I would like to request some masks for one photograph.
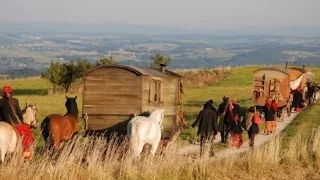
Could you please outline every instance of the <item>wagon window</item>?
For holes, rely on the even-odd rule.
[[[159,80],[151,80],[150,83],[149,96],[150,94],[149,99],[149,101],[152,102],[163,102],[163,83]]]

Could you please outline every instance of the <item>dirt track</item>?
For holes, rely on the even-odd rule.
[[[293,112],[290,117],[285,117],[283,122],[277,122],[276,132],[272,134],[268,135],[263,134],[263,129],[260,128],[260,134],[257,135],[255,139],[255,148],[259,147],[261,145],[270,140],[281,132],[286,126],[290,124],[297,114]],[[215,153],[215,157],[218,158],[228,157],[231,156],[250,150],[248,141],[245,141],[242,147],[238,149],[236,149],[228,148]],[[184,147],[179,150],[179,154],[183,155],[192,154],[199,154],[200,149],[199,144],[191,144]],[[221,140],[220,134],[218,134],[215,139],[214,143],[219,143]],[[243,132],[246,133],[246,131]]]

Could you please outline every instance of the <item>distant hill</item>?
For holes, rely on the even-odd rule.
[[[219,27],[210,29],[205,29],[200,27],[196,29],[192,29],[177,27],[169,27],[165,26],[133,24],[117,23],[51,23],[29,22],[17,22],[13,23],[7,22],[0,22],[0,33],[70,33],[93,34],[119,33],[132,34],[153,34],[176,33],[210,34],[211,35],[265,35],[288,36],[313,37],[320,37],[320,28],[310,27],[301,27],[297,26],[291,27],[280,27],[276,28],[262,27],[250,27],[230,28],[228,29]]]
[[[36,23],[38,22],[8,23],[0,22],[0,33],[69,33],[92,34],[97,34],[117,33],[142,34],[165,33],[187,33],[191,32],[189,29],[176,27],[155,26],[147,25],[122,24],[120,23],[108,23],[102,24],[92,23],[82,23],[84,24],[78,23]]]

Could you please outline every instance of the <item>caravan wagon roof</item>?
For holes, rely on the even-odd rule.
[[[290,72],[287,70],[283,68],[275,67],[263,67],[265,68],[261,68],[254,71],[254,73],[258,72],[259,71],[263,71],[261,70],[266,71],[270,70],[273,71],[277,71],[281,72],[285,74],[289,74]]]
[[[134,73],[138,75],[154,76],[159,77],[172,76],[179,77],[183,77],[178,74],[172,71],[166,69],[164,73],[159,70],[147,67],[128,66],[120,65],[103,65],[101,66],[95,67],[88,70],[85,74],[86,75],[91,72],[99,69],[110,68],[118,68],[125,69]]]

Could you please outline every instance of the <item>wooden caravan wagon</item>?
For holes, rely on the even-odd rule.
[[[283,111],[285,108],[289,108],[290,94],[290,72],[285,69],[269,67],[263,68],[254,71],[253,76],[253,95],[252,99],[255,106],[259,108],[263,107],[265,104],[267,99],[271,99],[276,101],[278,105],[279,109],[278,116],[283,118]]]
[[[85,129],[91,131],[104,131],[111,132],[126,133],[126,126],[130,118],[134,114],[138,114],[161,107],[165,107],[165,118],[163,123],[164,127],[163,138],[168,138],[171,136],[176,124],[176,115],[178,111],[178,105],[182,102],[181,97],[182,87],[181,83],[182,77],[179,75],[167,69],[163,65],[160,70],[144,67],[140,67],[116,65],[105,65],[88,70],[83,77],[83,115],[87,114],[88,118]]]

